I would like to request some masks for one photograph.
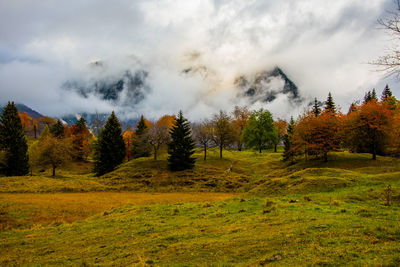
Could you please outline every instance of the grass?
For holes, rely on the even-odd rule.
[[[0,226],[3,221],[3,229],[0,233],[0,265],[70,265],[74,266],[91,265],[192,266],[318,265],[327,266],[345,265],[364,266],[400,266],[400,160],[379,156],[377,161],[370,161],[370,155],[344,152],[330,153],[328,163],[312,160],[289,165],[281,161],[281,154],[268,151],[262,154],[251,151],[224,151],[224,160],[218,160],[218,151],[211,150],[207,162],[201,161],[201,150],[195,154],[198,159],[194,170],[178,172],[169,172],[165,160],[166,155],[160,155],[160,160],[140,159],[127,162],[115,171],[101,177],[93,177],[89,163],[75,167],[75,163],[60,170],[56,178],[51,178],[49,172],[35,172],[33,177],[0,177]],[[389,183],[393,189],[391,206],[386,206],[383,193]]]

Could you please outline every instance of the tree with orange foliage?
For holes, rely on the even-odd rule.
[[[69,128],[71,138],[72,146],[72,153],[73,157],[77,160],[82,160],[88,156],[90,152],[90,150],[89,139],[91,135],[86,124],[86,121],[82,116],[77,122]]]
[[[19,118],[20,116],[22,126],[26,135],[30,133],[32,131],[33,127],[33,121],[32,117],[31,117],[25,112],[21,113],[19,113]]]
[[[360,106],[359,106],[352,112],[347,115],[346,126],[346,135],[348,140],[347,143],[351,151],[358,152],[366,152],[372,154],[372,159],[376,160],[376,154],[383,154],[386,147],[389,142],[394,120],[394,113],[385,102],[379,102],[375,100],[365,102]]]
[[[123,136],[124,142],[125,140],[126,152],[127,160],[129,161],[131,160],[133,156],[132,155],[132,143],[135,132],[130,128],[132,127],[128,127],[126,131],[124,132]]]
[[[287,131],[288,123],[284,120],[278,118],[277,121],[275,121],[273,122],[275,129],[276,138],[274,138],[274,152],[277,152],[277,145],[284,140],[284,136],[286,135]]]
[[[236,106],[232,114],[233,115],[232,124],[233,135],[234,141],[237,145],[238,151],[241,151],[243,146],[242,141],[242,134],[245,128],[250,117],[251,113],[246,106],[242,107]]]
[[[169,132],[172,127],[175,120],[175,116],[165,115],[164,116],[160,118],[157,122],[152,123],[152,124],[149,129],[149,143],[153,148],[154,161],[155,160],[157,160],[157,156],[160,146],[166,144],[170,141],[170,136]]]
[[[308,112],[300,118],[295,128],[294,141],[298,151],[304,151],[306,158],[308,154],[316,155],[317,157],[321,156],[326,163],[328,160],[328,152],[340,148],[341,134],[340,117],[331,110],[327,110],[316,117],[313,112]]]

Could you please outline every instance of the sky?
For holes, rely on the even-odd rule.
[[[142,114],[150,118],[156,118],[164,114],[176,114],[181,108],[189,119],[198,120],[221,110],[231,111],[235,105],[248,105],[252,108],[267,108],[277,117],[287,118],[300,113],[305,105],[292,105],[284,95],[280,95],[271,103],[249,103],[239,93],[233,82],[238,75],[250,75],[279,66],[298,87],[305,104],[315,97],[323,101],[330,91],[337,103],[345,112],[353,100],[361,99],[366,91],[376,87],[379,94],[387,82],[396,96],[400,97],[400,87],[397,81],[376,71],[376,67],[368,63],[383,55],[392,39],[378,27],[377,19],[385,16],[387,11],[393,9],[393,0],[339,0],[331,1],[309,0],[231,0],[113,0],[64,1],[46,0],[0,0],[0,102],[11,100],[27,105],[43,114],[55,116],[85,112],[110,112],[114,110],[124,118],[135,117]],[[131,104],[125,101],[123,105],[102,100],[93,93],[84,98],[73,90],[66,90],[63,84],[68,81],[90,82],[99,79],[112,79],[127,71],[147,70],[146,83],[149,89],[140,104]],[[186,67],[200,70],[190,75],[181,73]],[[94,68],[94,62],[101,62],[101,68]]]

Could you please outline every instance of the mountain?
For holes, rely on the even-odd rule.
[[[109,101],[116,105],[120,106],[133,105],[137,104],[144,99],[146,95],[150,90],[150,88],[147,84],[146,80],[148,76],[148,72],[144,70],[138,70],[134,72],[126,71],[118,77],[107,77],[97,80],[85,81],[71,80],[65,82],[62,86],[65,90],[74,91],[83,97],[87,99],[90,95],[94,95],[103,100]]]
[[[239,90],[239,95],[249,98],[252,103],[258,102],[259,101],[268,103],[273,101],[280,95],[286,95],[291,102],[299,103],[302,101],[297,87],[293,81],[289,79],[287,75],[279,67],[275,67],[272,71],[263,71],[256,73],[252,75],[241,75],[236,78],[234,84]]]
[[[20,103],[16,103],[16,106],[20,114],[25,112],[31,117],[35,119],[42,117],[43,117],[43,115],[36,111],[25,105]],[[6,104],[0,106],[0,112],[1,112],[3,108]]]

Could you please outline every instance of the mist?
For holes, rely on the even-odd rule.
[[[134,118],[142,114],[151,119],[167,114],[175,114],[181,109],[189,119],[197,120],[207,117],[221,109],[231,111],[235,105],[248,105],[252,109],[265,108],[271,111],[275,117],[287,118],[300,113],[315,96],[323,102],[330,91],[337,104],[345,111],[352,101],[361,98],[365,91],[376,88],[379,93],[388,82],[396,96],[399,92],[399,86],[395,81],[378,72],[368,63],[383,54],[389,41],[385,33],[377,28],[376,20],[393,6],[391,0],[343,0],[324,2],[313,0],[293,1],[213,1],[209,0],[177,1],[164,0],[108,1],[78,1],[56,2],[48,0],[40,1],[0,1],[0,102],[11,100],[25,104],[44,114],[57,117],[72,113],[93,112],[109,113],[114,109],[122,119]],[[260,72],[271,70],[278,65],[298,87],[303,102],[294,103],[284,94],[279,94],[282,84],[279,80],[268,85],[268,90],[279,92],[272,102],[255,101],[245,97],[235,85],[235,79],[241,75],[251,77]],[[124,87],[117,100],[102,99],[93,89],[98,81],[106,82],[120,79],[128,70],[132,75],[143,70],[146,74],[140,94],[141,101],[137,101],[128,95],[129,89]],[[69,82],[75,82],[86,94],[65,86]]]

